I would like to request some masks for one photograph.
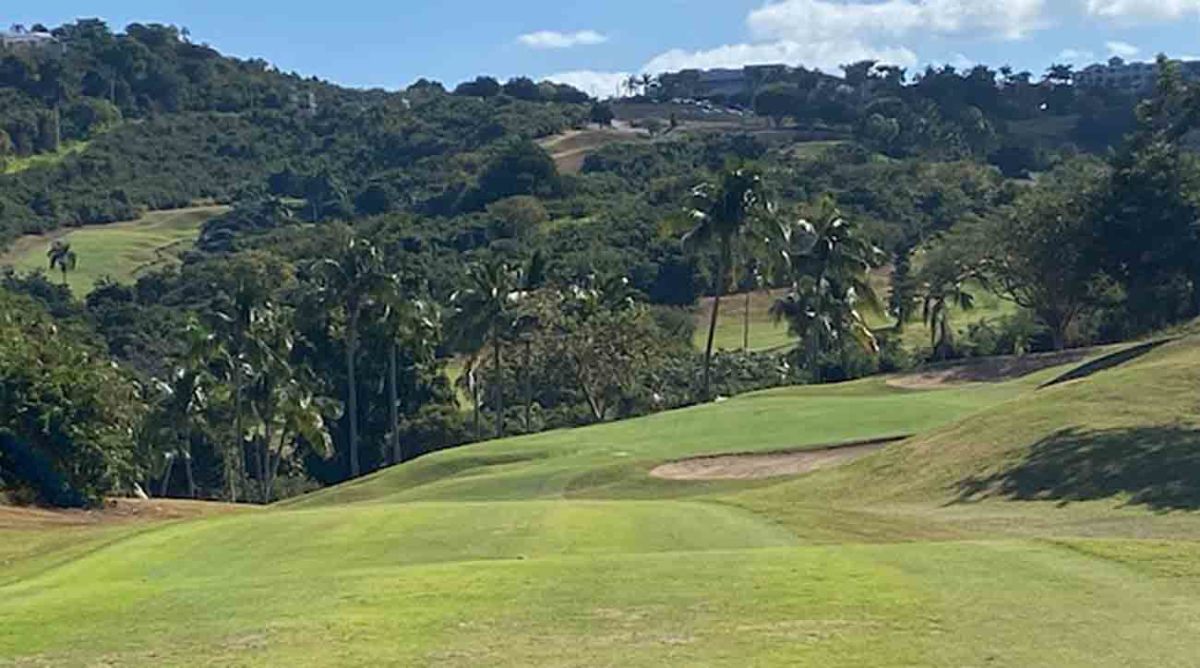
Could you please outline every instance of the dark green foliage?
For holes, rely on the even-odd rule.
[[[0,157],[57,150],[58,141],[92,140],[87,150],[58,163],[0,177],[0,245],[21,233],[42,231],[66,224],[87,224],[132,219],[139,210],[178,207],[197,200],[232,201],[250,184],[263,184],[270,174],[275,194],[310,199],[310,218],[335,218],[382,213],[397,207],[415,207],[442,213],[456,211],[461,194],[472,184],[474,165],[452,159],[504,139],[541,137],[580,123],[588,116],[587,97],[567,86],[515,80],[509,84],[516,95],[449,96],[431,84],[395,94],[344,89],[272,70],[263,61],[239,61],[183,40],[174,27],[133,25],[123,34],[112,34],[102,22],[84,21],[55,30],[64,49],[5,55],[0,60],[0,116],[4,139]]]
[[[494,97],[500,94],[502,90],[501,84],[495,79],[491,77],[481,76],[472,81],[459,84],[454,91],[454,95],[461,96],[468,96],[485,98],[488,97]]]
[[[517,140],[502,146],[488,162],[479,177],[477,200],[483,206],[502,199],[517,196],[532,196],[553,197],[561,193],[562,186],[555,164],[545,150],[528,140]]]
[[[592,105],[589,115],[590,121],[599,125],[607,127],[612,125],[615,115],[610,105],[598,102]]]
[[[215,201],[235,206],[206,225],[180,267],[143,276],[134,287],[104,282],[81,304],[44,275],[4,277],[4,285],[89,355],[82,368],[110,356],[123,365],[108,381],[125,388],[130,372],[151,390],[121,409],[143,448],[117,438],[81,458],[90,468],[112,456],[116,473],[75,479],[12,427],[0,422],[2,484],[10,488],[18,465],[26,494],[62,504],[75,492],[92,498],[136,479],[168,494],[270,499],[477,438],[626,417],[784,383],[845,379],[907,368],[928,351],[905,350],[900,336],[866,330],[859,308],[872,301],[866,272],[881,247],[894,269],[889,305],[902,326],[924,304],[935,356],[977,356],[1033,350],[1126,336],[1200,311],[1197,162],[1184,148],[1200,95],[1169,72],[1158,95],[1136,116],[1138,133],[1118,152],[1109,176],[1079,183],[1050,172],[1077,151],[1111,147],[1135,119],[1130,96],[1076,90],[1058,70],[1042,82],[1007,70],[931,68],[907,82],[902,70],[862,62],[847,67],[844,81],[815,72],[758,70],[754,92],[732,100],[795,128],[706,132],[686,126],[650,140],[613,141],[587,155],[580,174],[560,174],[538,139],[624,113],[567,86],[517,77],[504,84],[484,76],[447,92],[436,82],[421,81],[401,92],[355,91],[279,73],[260,61],[229,60],[163,26],[131,26],[121,36],[87,20],[56,31],[66,50],[0,57],[0,162],[60,149],[0,179],[0,245],[24,232],[132,218],[145,209]],[[779,312],[807,344],[790,354],[697,352],[692,349],[693,306],[701,293],[726,293],[731,275],[739,287],[789,287]],[[829,195],[842,210],[790,227],[789,272],[771,272],[781,248],[766,250],[757,217],[779,229],[779,213]],[[715,245],[685,250],[664,225],[694,193],[706,219],[735,222],[731,233],[710,225]],[[987,288],[1028,305],[1015,316],[953,328],[947,315]],[[468,355],[475,402],[492,429],[462,411],[437,356]],[[688,96],[688,73],[642,83],[647,96]],[[195,364],[188,334],[197,324],[211,332],[221,351]],[[360,256],[345,249],[347,239],[370,251],[369,281],[349,280]],[[1044,286],[1071,288],[1070,318]],[[65,390],[94,401],[91,375]],[[441,327],[435,304],[462,307]],[[727,182],[730,174],[753,174],[754,186]],[[839,139],[835,145],[798,145],[799,139]],[[331,411],[331,397],[345,397],[346,411]],[[727,169],[749,159],[758,170]],[[731,187],[694,191],[705,182]]]
[[[98,502],[107,493],[127,489],[141,476],[143,463],[138,458],[132,433],[142,413],[137,387],[125,373],[113,367],[78,328],[61,326],[33,302],[0,288],[0,485],[20,500],[69,505]]]

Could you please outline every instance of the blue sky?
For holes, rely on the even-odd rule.
[[[480,73],[504,78],[520,74],[564,80],[600,93],[610,93],[621,75],[694,66],[734,66],[758,62],[785,62],[836,71],[837,64],[872,57],[915,68],[930,63],[1010,65],[1039,72],[1056,60],[1083,64],[1118,54],[1139,60],[1163,51],[1177,57],[1200,56],[1200,0],[595,0],[586,4],[552,0],[354,0],[310,2],[299,0],[39,0],[0,10],[0,23],[57,24],[79,17],[99,16],[119,28],[133,21],[170,23],[188,27],[195,39],[237,56],[265,58],[279,67],[353,86],[401,87],[422,76],[452,84]]]

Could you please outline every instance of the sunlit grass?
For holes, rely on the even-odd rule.
[[[66,275],[67,284],[78,297],[89,293],[97,280],[107,277],[127,284],[147,270],[176,262],[179,253],[194,242],[206,221],[228,210],[220,205],[185,209],[152,212],[135,221],[83,227],[46,235],[27,236],[18,239],[6,254],[0,257],[0,266],[9,265],[19,272],[48,271],[47,251],[54,239],[66,238],[78,258],[76,269]],[[61,277],[57,273],[51,277],[58,281]]]

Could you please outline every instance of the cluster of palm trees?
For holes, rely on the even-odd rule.
[[[515,265],[498,258],[469,266],[465,288],[454,293],[450,300],[454,313],[452,324],[453,335],[452,342],[458,349],[474,351],[468,355],[464,376],[472,400],[474,429],[477,437],[481,435],[481,383],[478,375],[481,353],[490,348],[494,381],[501,377],[503,341],[519,336],[534,324],[528,311],[521,308],[522,302],[545,281],[544,257],[536,252],[525,265]],[[495,433],[498,438],[504,434],[503,388],[501,382],[492,382],[492,405],[496,422]]]
[[[728,292],[730,275],[739,262],[746,273],[754,273],[760,283],[770,283],[788,290],[770,307],[773,317],[788,324],[789,331],[801,341],[809,370],[819,380],[819,354],[852,343],[875,353],[879,347],[863,313],[883,309],[871,285],[868,272],[879,263],[882,253],[864,238],[856,227],[840,215],[832,200],[825,198],[812,207],[811,217],[789,217],[775,209],[760,171],[751,165],[735,165],[726,169],[713,181],[694,188],[682,222],[688,228],[682,239],[686,248],[710,248],[716,253],[713,299],[704,354],[702,397],[711,399],[711,363],[722,297]]]
[[[346,229],[336,230],[324,257],[300,267],[298,273],[276,257],[249,253],[229,264],[208,322],[191,321],[169,377],[159,383],[162,395],[151,424],[156,440],[176,444],[165,452],[161,491],[167,491],[176,462],[182,462],[190,496],[197,493],[190,444],[199,433],[232,432],[224,449],[226,496],[270,502],[281,467],[306,453],[332,455],[331,422],[344,419],[349,477],[362,476],[359,366],[363,337],[387,344],[387,369],[383,391],[389,422],[385,458],[397,463],[407,459],[401,437],[398,390],[401,350],[406,360],[435,365],[445,329],[450,347],[469,352],[464,378],[472,399],[476,437],[482,437],[483,365],[490,362],[488,406],[495,418],[495,436],[505,434],[505,356],[522,342],[528,357],[533,339],[558,336],[572,345],[595,345],[595,336],[614,338],[600,328],[582,343],[553,328],[591,322],[620,329],[633,319],[557,318],[550,330],[539,322],[538,306],[619,314],[631,299],[627,281],[602,281],[565,291],[545,290],[545,263],[540,253],[519,264],[496,258],[469,266],[462,288],[452,295],[446,328],[433,302],[412,298],[375,246]],[[828,200],[818,203],[807,217],[784,216],[772,205],[760,171],[750,166],[735,166],[691,192],[683,244],[716,252],[713,298],[699,397],[711,400],[713,348],[721,301],[736,270],[754,274],[761,284],[787,288],[770,309],[802,342],[808,364],[815,373],[819,353],[852,343],[873,351],[877,346],[861,312],[879,305],[868,276],[879,254]],[[300,330],[340,342],[345,387],[327,387],[313,370],[315,352]],[[614,349],[608,357],[633,365],[617,379],[580,376],[577,382],[599,420],[606,416],[605,402],[591,400],[635,378],[638,352]],[[571,356],[566,343],[539,348]],[[575,352],[580,359],[601,360],[605,355]],[[628,346],[645,348],[648,342],[633,337]],[[55,262],[70,262],[66,247]],[[547,293],[575,295],[548,300]],[[321,396],[323,387],[339,400]]]
[[[646,95],[656,86],[658,81],[656,77],[647,73],[639,75],[633,74],[628,76],[621,82],[621,86],[625,92],[630,96],[634,96],[639,94]]]
[[[387,401],[389,405],[388,451],[393,464],[407,458],[401,443],[398,388],[399,348],[418,363],[432,363],[441,337],[437,311],[427,301],[410,298],[397,277],[387,271],[380,252],[372,244],[344,230],[334,236],[332,253],[302,268],[303,288],[292,292],[301,296],[289,302],[290,268],[272,258],[251,255],[232,263],[225,285],[219,290],[210,325],[192,321],[185,332],[183,348],[168,379],[158,383],[162,396],[152,421],[152,438],[175,445],[166,450],[162,489],[167,490],[174,462],[183,460],[190,496],[198,493],[191,468],[191,439],[215,418],[231,418],[232,432],[223,452],[226,495],[229,499],[250,498],[269,503],[283,463],[311,452],[326,458],[334,454],[330,423],[344,417],[348,427],[347,451],[350,477],[362,475],[358,365],[363,331],[369,328],[373,339],[388,342]],[[312,346],[301,339],[298,318],[318,323],[330,337],[342,341],[346,378],[340,401],[317,393],[324,386],[311,367]],[[254,485],[244,469],[248,461]]]
[[[219,421],[232,412],[233,426],[230,442],[223,449],[227,498],[270,502],[282,463],[307,449],[326,457],[332,454],[332,441],[326,422],[341,417],[338,403],[316,395],[313,389],[320,386],[307,367],[296,360],[295,308],[269,300],[254,302],[252,290],[244,290],[228,303],[231,308],[217,314],[218,326],[212,329],[193,319],[185,329],[183,352],[176,358],[168,378],[157,382],[161,397],[149,423],[151,440],[170,445],[163,450],[165,462],[160,494],[167,495],[175,462],[183,460],[189,497],[195,497],[198,491],[192,467],[192,446],[194,438],[212,428],[224,433]],[[247,460],[253,469],[253,484],[244,469]]]

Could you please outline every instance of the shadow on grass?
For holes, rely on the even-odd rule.
[[[1104,356],[1073,369],[1041,385],[1038,389],[1042,389],[1074,380],[1085,378],[1095,374],[1124,364],[1137,359],[1161,346],[1175,339],[1162,339],[1141,344]]]
[[[969,478],[959,483],[958,503],[991,498],[1007,498],[1017,500],[1049,500],[1063,503],[1110,498],[1120,496],[1128,497],[1128,505],[1142,505],[1158,510],[1200,510],[1200,430],[1178,425],[1095,431],[1069,429],[1060,431],[1034,445],[1025,459],[1007,470],[987,476]]]

